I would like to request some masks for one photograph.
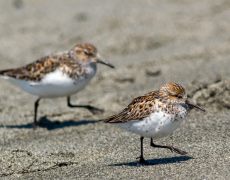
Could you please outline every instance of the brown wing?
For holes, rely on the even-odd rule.
[[[11,77],[16,79],[34,81],[40,81],[46,73],[48,73],[54,71],[59,64],[59,62],[55,56],[46,56],[34,62],[19,68],[9,69],[0,71],[0,75]]]
[[[76,72],[79,72],[79,68],[80,68],[79,64],[75,61],[66,53],[61,53],[63,54],[58,54],[54,55],[46,56],[34,62],[22,67],[13,69],[9,69],[0,71],[0,75],[11,77],[16,79],[32,81],[40,81],[47,73],[55,71],[57,67],[58,67],[62,66],[63,70],[67,72],[65,73],[70,73],[70,68],[67,67],[72,66],[74,66]]]
[[[158,92],[159,91],[155,91],[150,94],[151,95],[146,95],[135,98],[125,109],[118,114],[112,116],[104,120],[104,122],[109,123],[120,123],[129,122],[127,121],[142,119],[146,117],[151,113],[154,112],[154,107]]]

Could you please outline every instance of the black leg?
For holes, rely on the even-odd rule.
[[[174,152],[178,154],[183,155],[187,154],[188,153],[184,151],[179,149],[172,146],[161,145],[157,145],[153,143],[153,139],[151,138],[150,146],[158,148],[163,148],[171,150],[171,152]]]
[[[67,103],[68,107],[73,108],[85,108],[91,112],[93,114],[97,114],[105,112],[103,111],[105,110],[101,109],[88,105],[75,105],[71,104],[71,99],[69,95],[67,98]]]
[[[141,147],[141,153],[140,157],[136,158],[139,159],[139,163],[142,164],[146,164],[146,162],[144,158],[143,151],[143,143],[144,137],[140,137],[140,139],[141,145],[140,143]]]
[[[34,121],[33,126],[35,129],[38,124],[37,119],[37,112],[39,104],[40,98],[39,98],[35,101],[34,108]]]

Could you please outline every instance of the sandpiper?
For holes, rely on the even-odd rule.
[[[172,146],[160,145],[155,144],[154,141],[159,138],[172,134],[175,129],[177,129],[190,110],[194,108],[202,111],[206,111],[204,109],[192,103],[188,100],[186,95],[185,90],[181,85],[173,82],[169,82],[160,87],[160,89],[155,91],[150,92],[142,96],[136,98],[123,110],[119,113],[108,118],[103,121],[107,123],[112,123],[119,124],[123,128],[127,130],[136,134],[140,135],[141,147],[141,154],[139,158],[138,156],[140,164],[145,164],[146,162],[143,155],[143,141],[144,137],[150,138],[150,146],[158,148],[165,148],[170,150],[173,152],[183,155],[188,154],[184,151],[179,149]]]
[[[86,86],[96,73],[97,67],[97,63],[103,64],[109,66],[110,68],[114,68],[113,65],[104,61],[99,54],[96,47],[89,43],[76,44],[70,51],[52,54],[41,58],[34,62],[19,68],[8,69],[0,71],[0,76],[8,80],[25,91],[29,93],[38,97],[34,105],[34,126],[38,125],[37,118],[37,113],[39,102],[42,98],[46,98],[67,97],[67,105],[72,108],[73,107],[85,108],[94,113],[99,112],[103,112],[103,110],[89,105],[75,105],[71,104],[70,100],[70,96],[81,90]]]

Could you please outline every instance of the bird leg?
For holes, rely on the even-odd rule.
[[[42,99],[38,98],[35,102],[34,105],[34,117],[33,128],[35,129],[36,128],[38,124],[37,119],[37,112],[39,105],[39,101]]]
[[[144,137],[140,137],[141,145],[141,155],[138,157],[136,158],[139,159],[139,163],[142,164],[147,164],[146,160],[144,159],[143,152],[143,141]]]
[[[168,149],[172,152],[174,152],[178,154],[183,155],[187,154],[188,153],[184,151],[179,149],[172,146],[161,145],[157,145],[153,143],[153,139],[151,138],[150,146],[158,148],[163,148]]]
[[[104,112],[104,110],[102,109],[100,109],[90,105],[75,105],[71,104],[71,99],[69,95],[67,98],[67,103],[68,107],[73,108],[85,108],[91,112],[93,114],[99,114]]]

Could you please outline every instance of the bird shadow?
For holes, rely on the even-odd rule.
[[[51,120],[46,117],[48,116],[43,116],[38,120],[38,124],[37,126],[42,128],[46,128],[48,130],[53,130],[68,127],[75,126],[79,126],[84,125],[97,123],[99,121],[95,120],[78,120],[80,121],[70,120],[65,121]],[[15,129],[13,128],[24,129],[22,128],[28,129],[32,129],[34,128],[33,123],[26,123],[28,124],[14,125],[0,125],[0,128],[10,128]]]
[[[125,162],[114,164],[108,165],[111,166],[129,166],[133,167],[144,166],[148,166],[161,165],[168,164],[179,163],[190,160],[191,159],[193,159],[193,157],[189,156],[172,156],[174,157],[170,157],[154,159],[146,160],[146,163],[145,164],[141,164],[137,161],[129,162]]]

